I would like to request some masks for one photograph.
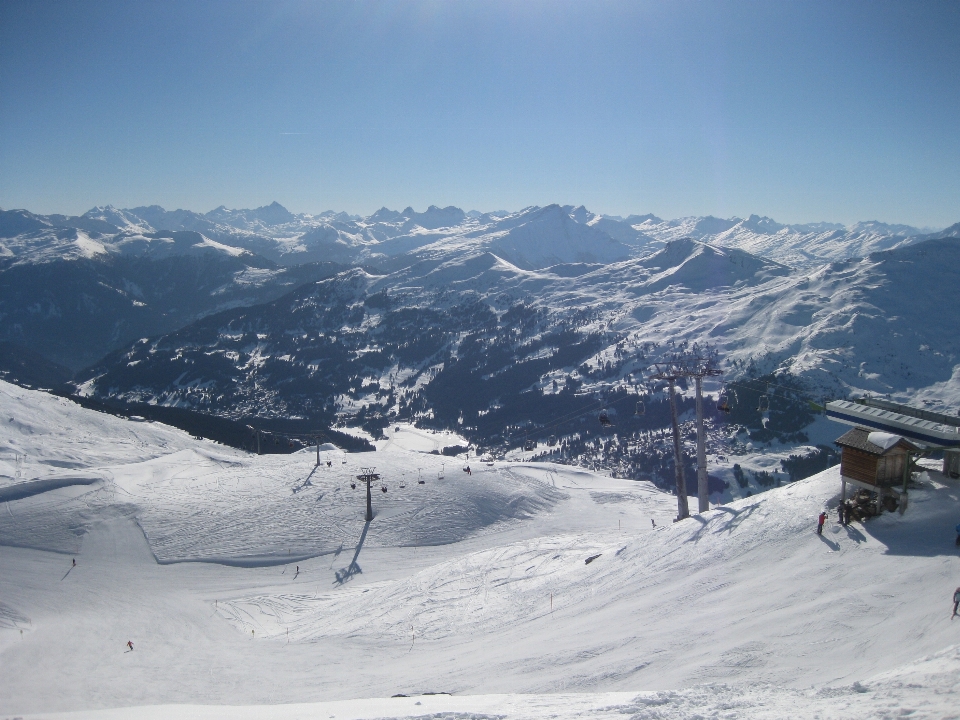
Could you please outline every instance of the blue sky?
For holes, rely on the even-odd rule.
[[[33,2],[0,2],[0,207],[79,214],[97,203],[126,207],[156,203],[168,208],[254,207],[276,200],[295,211],[345,210],[366,215],[378,208],[452,204],[479,211],[568,202],[611,214],[654,213],[662,216],[766,214],[782,222],[879,220],[942,227],[960,220],[960,10],[957,2],[425,2]]]

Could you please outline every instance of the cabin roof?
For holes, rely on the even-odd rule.
[[[853,448],[874,455],[881,456],[886,454],[897,448],[908,450],[916,450],[917,446],[901,437],[898,442],[886,449],[869,441],[868,437],[872,431],[868,429],[860,427],[855,427],[845,433],[834,442],[839,446]]]

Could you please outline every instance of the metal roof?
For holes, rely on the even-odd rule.
[[[826,408],[827,417],[835,421],[851,425],[862,426],[892,433],[936,447],[960,447],[960,433],[957,428],[876,407],[872,407],[849,401],[840,400],[827,403]]]
[[[859,402],[866,405],[877,407],[912,417],[930,421],[952,427],[960,427],[960,416],[954,416],[891,402],[879,398],[867,397]]]

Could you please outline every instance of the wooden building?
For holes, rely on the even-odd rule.
[[[865,398],[855,402],[840,400],[827,403],[826,412],[828,418],[849,425],[896,434],[929,450],[943,452],[943,475],[955,479],[960,478],[960,416],[953,416],[899,404],[875,398]]]
[[[918,446],[898,435],[871,430],[861,427],[854,427],[834,442],[841,448],[841,462],[842,500],[847,500],[847,484],[875,493],[877,513],[882,512],[884,499],[892,496],[898,504],[905,499],[910,454],[921,450]]]

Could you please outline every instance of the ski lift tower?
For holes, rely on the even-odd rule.
[[[717,351],[708,348],[705,350],[694,344],[692,350],[674,354],[665,362],[653,364],[654,371],[650,379],[668,382],[673,435],[678,503],[678,521],[689,517],[685,475],[682,463],[682,451],[675,397],[675,386],[678,379],[693,377],[696,383],[698,491],[699,512],[709,511],[708,479],[706,469],[705,436],[703,426],[702,377],[720,375],[721,371],[717,367]]]
[[[379,481],[380,475],[375,472],[375,467],[363,468],[361,474],[356,476],[359,481],[366,483],[366,512],[365,519],[367,523],[373,520],[371,490],[371,482]]]
[[[686,489],[686,482],[683,468],[680,436],[675,397],[675,385],[678,378],[686,376],[685,369],[677,358],[673,358],[670,362],[654,364],[655,369],[650,379],[668,382],[674,446],[676,488],[678,503],[678,513],[677,520],[682,520],[689,517],[689,510]]]
[[[722,374],[718,367],[718,354],[716,350],[708,348],[705,352],[695,345],[694,354],[697,358],[693,365],[696,391],[697,434],[698,509],[701,514],[709,510],[709,495],[705,443],[705,439],[702,394],[702,381],[704,376],[718,376]]]

